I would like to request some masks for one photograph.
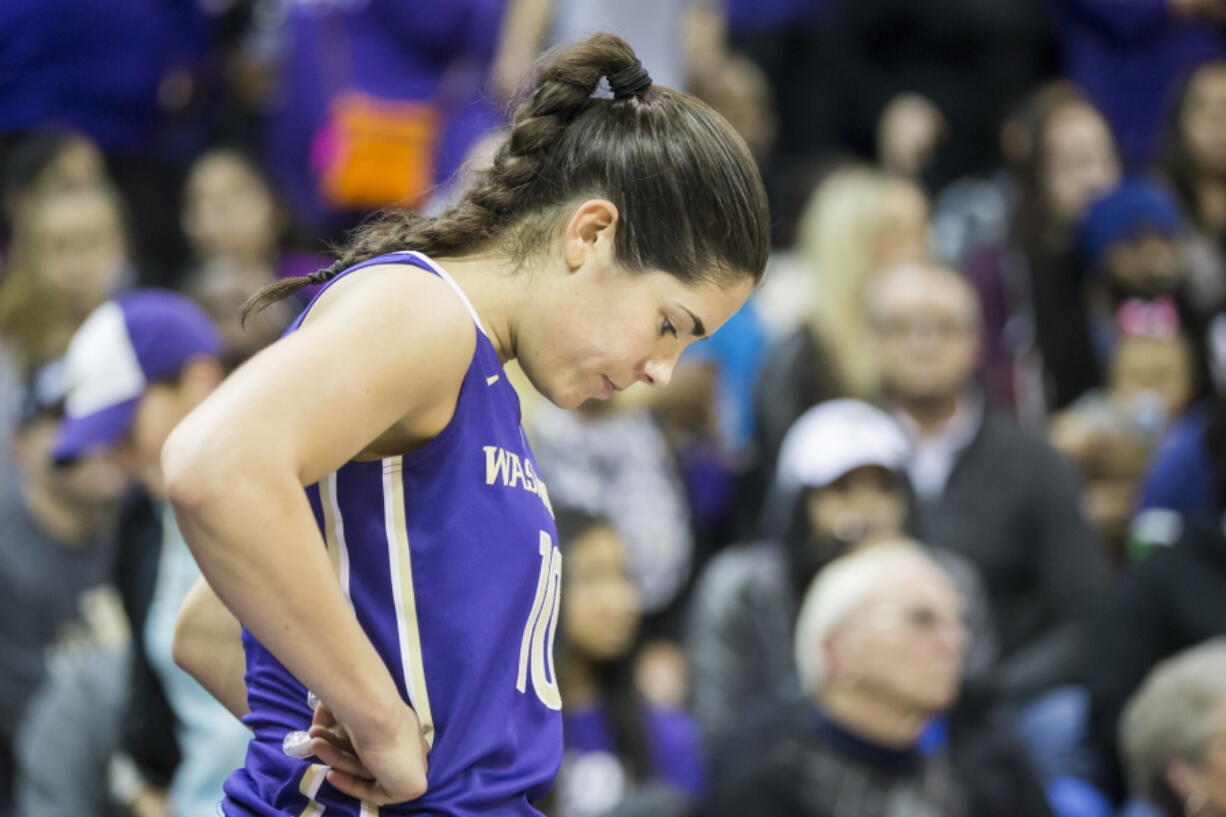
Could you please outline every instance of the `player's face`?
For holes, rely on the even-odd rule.
[[[686,284],[662,271],[632,273],[611,264],[568,274],[544,288],[535,312],[539,316],[521,330],[517,346],[520,365],[537,390],[562,408],[574,408],[591,398],[606,399],[639,381],[659,388],[667,385],[680,355],[690,343],[717,330],[745,303],[753,287],[748,276],[731,283]]]
[[[563,601],[563,626],[565,641],[574,652],[590,660],[609,661],[624,655],[631,648],[640,620],[640,603],[639,596],[627,573],[624,544],[618,534],[610,528],[602,526],[590,529],[568,545],[565,554]]]

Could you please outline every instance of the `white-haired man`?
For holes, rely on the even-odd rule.
[[[779,456],[778,481],[783,506],[790,505],[791,525],[780,540],[748,543],[726,549],[712,560],[695,588],[685,635],[691,667],[691,706],[705,733],[713,773],[716,778],[745,769],[790,721],[790,707],[804,698],[794,658],[794,629],[804,592],[821,569],[841,554],[903,537],[909,509],[909,491],[904,470],[910,445],[895,420],[880,410],[859,400],[831,400],[807,410],[788,432]],[[967,616],[973,636],[965,669],[968,680],[986,675],[995,656],[995,639],[982,583],[974,566],[950,550],[934,547],[927,550],[950,573],[967,603]]]
[[[778,742],[756,767],[719,793],[705,813],[712,817],[752,814],[756,817],[890,817],[894,815],[956,817],[987,814],[1002,817],[1049,814],[1044,796],[1028,766],[1005,732],[977,731],[954,719],[943,733],[941,716],[955,704],[968,639],[959,595],[949,576],[914,542],[894,541],[837,558],[820,573],[807,592],[795,633],[796,660],[810,705],[796,717],[790,734]]]

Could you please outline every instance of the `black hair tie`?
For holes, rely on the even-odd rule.
[[[652,85],[652,79],[639,60],[635,60],[631,65],[607,77],[607,81],[615,99],[623,99],[636,96]]]

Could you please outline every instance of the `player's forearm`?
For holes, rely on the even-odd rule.
[[[228,608],[301,682],[320,696],[342,722],[377,735],[387,715],[402,703],[390,674],[360,626],[333,573],[320,535],[302,489],[290,471],[253,457],[231,463],[202,462],[190,452],[168,452],[167,490],[183,534],[210,585]]]
[[[180,612],[174,635],[173,656],[177,665],[192,676],[236,717],[241,719],[249,711],[244,678],[245,658],[241,641],[241,626],[202,577],[189,593]]]

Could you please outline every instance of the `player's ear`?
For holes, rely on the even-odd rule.
[[[563,235],[563,254],[568,268],[573,271],[578,269],[598,255],[603,260],[610,255],[619,214],[616,206],[606,199],[593,199],[581,203],[571,216]]]

